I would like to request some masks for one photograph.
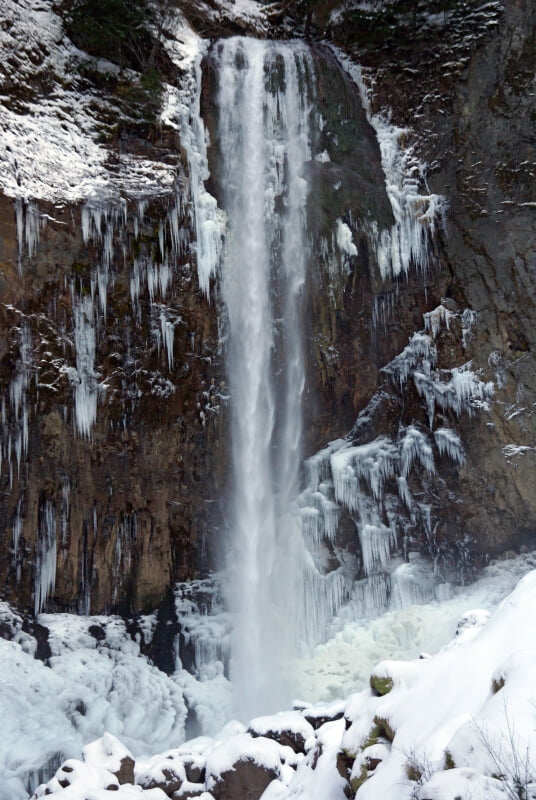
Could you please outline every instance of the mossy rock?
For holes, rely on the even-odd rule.
[[[355,794],[360,787],[365,783],[369,776],[367,768],[365,762],[361,767],[359,775],[354,777],[350,779],[350,785],[354,794]]]
[[[344,779],[348,779],[356,756],[357,755],[346,749],[342,749],[337,755],[336,766],[338,772]]]
[[[395,736],[395,732],[387,719],[376,716],[375,715],[374,720],[375,725],[378,727],[379,733],[379,737],[382,737],[388,741],[393,742]]]
[[[453,757],[450,751],[446,749],[445,754],[445,769],[447,770],[456,768],[456,765]]]
[[[388,676],[382,677],[372,674],[371,673],[370,680],[370,685],[373,691],[375,691],[378,695],[383,696],[389,693],[394,687],[394,683],[392,678]]]
[[[377,743],[380,736],[380,732],[378,726],[374,725],[369,732],[367,737],[361,746],[361,750],[363,751],[369,747]]]
[[[374,725],[370,730],[368,735],[361,746],[361,751],[365,750],[369,747],[377,743],[382,738],[389,742],[393,741],[395,733],[390,724],[387,720],[379,717],[374,717]]]

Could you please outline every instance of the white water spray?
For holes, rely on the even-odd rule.
[[[304,164],[310,157],[309,132],[309,85],[313,67],[308,49],[302,44],[281,44],[236,38],[218,44],[217,56],[219,60],[218,136],[223,166],[224,203],[228,218],[228,237],[224,261],[223,290],[229,321],[228,368],[232,399],[234,486],[232,511],[233,543],[230,571],[230,604],[236,618],[232,648],[232,679],[237,692],[235,712],[244,718],[276,708],[287,700],[282,686],[280,653],[288,652],[293,608],[281,606],[289,568],[288,542],[296,525],[291,512],[291,499],[297,492],[301,445],[304,374],[301,333],[301,299],[306,270],[305,211],[307,184],[302,175]]]

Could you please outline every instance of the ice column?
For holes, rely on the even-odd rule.
[[[56,512],[54,504],[47,500],[41,506],[39,510],[38,535],[36,544],[34,594],[34,610],[36,614],[43,609],[49,597],[53,594],[56,581]]]
[[[90,296],[85,296],[75,305],[74,314],[74,335],[76,351],[77,379],[74,396],[76,427],[79,434],[85,438],[89,438],[96,420],[97,398],[97,376],[95,372],[95,320],[93,303]]]

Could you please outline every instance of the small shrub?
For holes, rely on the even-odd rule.
[[[430,780],[436,770],[434,764],[428,754],[424,752],[418,754],[414,748],[405,753],[406,757],[405,771],[408,779],[415,784],[411,796],[413,798],[417,798],[420,787]]]

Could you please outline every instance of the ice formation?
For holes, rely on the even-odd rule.
[[[54,591],[56,580],[56,553],[57,549],[56,536],[56,510],[54,504],[48,500],[39,508],[38,523],[38,534],[36,543],[35,562],[34,605],[34,613],[38,615],[45,606],[47,599]]]
[[[383,279],[409,272],[411,264],[424,272],[428,266],[431,242],[435,230],[445,211],[445,199],[437,194],[421,194],[419,190],[423,181],[424,166],[418,162],[411,147],[403,146],[409,131],[392,125],[384,115],[372,112],[370,99],[360,65],[355,64],[338,49],[334,48],[337,58],[357,85],[360,91],[362,103],[370,123],[376,132],[386,181],[386,189],[396,223],[391,228],[379,231],[374,221],[369,233],[375,241],[377,261]]]
[[[471,361],[450,370],[436,370],[437,350],[434,339],[441,321],[448,327],[454,315],[446,309],[442,312],[437,309],[425,316],[426,327],[433,332],[433,337],[423,331],[415,333],[406,348],[383,369],[403,388],[411,376],[418,392],[425,402],[432,429],[437,405],[442,411],[452,410],[459,417],[463,412],[471,415],[479,408],[486,408],[494,393],[494,383],[484,382],[471,368]]]
[[[76,304],[74,311],[74,337],[76,352],[76,381],[74,397],[76,428],[79,434],[86,438],[89,438],[96,419],[97,405],[97,386],[98,376],[95,371],[95,324],[93,303],[91,297],[85,296]]]
[[[231,621],[229,612],[225,610],[222,594],[221,576],[215,576],[210,579],[190,581],[184,584],[177,584],[175,591],[175,609],[186,651],[193,650],[193,659],[192,670],[195,676],[201,679],[219,670],[223,673],[224,663],[229,661],[230,651]]]
[[[125,733],[109,733],[81,748],[80,735],[54,776],[37,788],[34,797],[81,800],[89,793],[98,800],[113,792],[119,799],[165,797],[163,792],[150,787],[173,780],[180,797],[196,796],[209,800],[226,790],[226,775],[234,776],[248,762],[265,775],[264,800],[304,799],[343,800],[351,793],[358,800],[406,800],[432,798],[439,800],[506,800],[515,796],[530,797],[536,785],[535,760],[533,666],[535,647],[533,626],[536,592],[536,571],[529,572],[514,586],[529,564],[502,562],[462,597],[390,614],[368,625],[331,643],[339,648],[331,664],[324,653],[318,653],[328,671],[320,672],[321,683],[338,679],[334,666],[347,678],[366,647],[361,687],[347,698],[315,705],[297,701],[293,710],[251,720],[248,727],[232,721],[211,737],[201,736],[155,755],[140,755],[138,742]],[[27,669],[24,681],[40,679],[48,690],[57,686],[57,676],[66,683],[69,700],[89,696],[84,684],[90,674],[83,661],[100,670],[94,689],[113,679],[120,697],[104,689],[100,700],[111,721],[117,723],[124,694],[122,663],[132,669],[133,643],[129,647],[119,624],[93,618],[93,625],[104,624],[107,647],[95,644],[84,622],[69,630],[66,616],[54,632],[52,670],[31,659],[31,643],[20,629],[20,620],[6,608],[0,608],[4,624],[12,628],[16,642],[0,642],[8,675],[16,674],[23,662]],[[21,800],[25,795],[17,772],[5,768],[5,738],[0,747],[4,783],[0,788],[0,799]],[[141,703],[156,699],[146,695],[151,680],[164,692],[160,702],[176,702],[165,693],[166,683],[147,665],[135,673]],[[21,716],[14,715],[9,683],[1,685],[8,713],[4,722],[13,733]],[[133,760],[133,783],[117,780],[122,760]],[[79,675],[78,694],[72,694],[67,668]],[[422,644],[442,647],[432,656],[418,651]],[[138,704],[123,717],[126,728],[132,725]],[[384,646],[405,660],[384,659]],[[159,721],[162,733],[171,722],[154,716],[148,723]],[[32,720],[40,719],[34,706],[26,709]],[[61,743],[65,730],[59,727],[55,747]],[[446,627],[452,638],[436,639],[439,633],[444,637]],[[55,725],[62,722],[61,714],[52,717]],[[35,693],[40,705],[47,695]],[[71,714],[79,725],[84,716]],[[350,645],[355,649],[345,653],[342,647]]]
[[[200,101],[202,84],[201,75],[201,61],[203,54],[201,50],[194,63],[195,85],[190,104],[182,108],[178,121],[182,144],[187,154],[190,179],[189,183],[192,200],[192,212],[196,235],[196,243],[195,248],[199,283],[203,292],[208,296],[211,278],[215,276],[221,258],[224,227],[224,217],[215,199],[205,188],[205,182],[209,176],[207,156],[207,135],[200,111]]]
[[[0,467],[8,470],[10,487],[13,486],[15,464],[18,475],[20,474],[22,464],[26,457],[29,440],[29,404],[27,394],[34,368],[31,329],[26,317],[21,314],[20,325],[14,328],[14,332],[18,341],[18,356],[15,363],[14,374],[9,384],[8,392],[2,397],[1,406]]]
[[[434,431],[434,436],[440,455],[447,454],[450,459],[461,464],[465,462],[465,453],[459,436],[454,430],[447,428],[439,428]]]
[[[429,540],[434,536],[430,505],[410,488],[410,477],[419,476],[425,487],[436,471],[436,458],[444,456],[460,466],[466,461],[464,449],[457,430],[444,425],[433,429],[435,405],[456,415],[473,413],[493,396],[493,384],[483,382],[468,364],[449,370],[436,370],[437,348],[434,340],[441,328],[449,329],[455,314],[442,305],[425,316],[425,330],[415,333],[406,348],[383,370],[402,392],[411,379],[422,398],[429,415],[431,431],[415,423],[399,428],[396,437],[382,435],[371,441],[354,443],[351,436],[334,442],[307,461],[308,484],[299,499],[302,534],[311,554],[310,570],[316,582],[324,570],[323,564],[330,542],[334,542],[343,508],[350,514],[361,545],[362,568],[365,578],[357,583],[341,569],[327,574],[328,581],[337,575],[340,584],[332,592],[326,584],[316,595],[315,615],[320,622],[311,633],[309,644],[322,641],[331,622],[323,609],[338,615],[346,602],[357,617],[369,617],[388,607],[401,606],[432,599],[440,589],[442,577],[439,569],[428,577],[420,573],[417,580],[415,564],[398,565],[392,554],[403,546],[406,527],[419,525]],[[366,430],[367,408],[356,425],[356,431]]]
[[[357,256],[358,252],[352,237],[352,232],[348,225],[339,218],[337,220],[337,227],[336,238],[338,247],[341,251],[349,256]]]

